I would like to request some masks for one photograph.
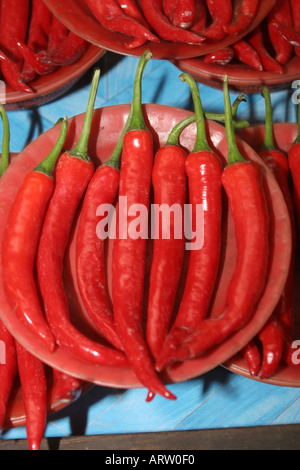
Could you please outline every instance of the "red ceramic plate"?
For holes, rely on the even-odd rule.
[[[215,88],[222,88],[224,76],[228,75],[229,86],[233,89],[247,93],[255,93],[259,92],[262,86],[265,85],[274,90],[283,88],[288,85],[293,81],[299,79],[300,58],[295,57],[285,66],[283,75],[265,71],[261,72],[254,70],[248,66],[241,64],[229,64],[225,66],[213,64],[207,64],[200,58],[195,58],[172,61],[179,69],[192,75],[196,81]]]
[[[85,0],[44,0],[46,4],[55,16],[61,20],[68,28],[87,40],[92,43],[111,51],[125,55],[140,56],[146,47],[152,51],[154,59],[169,59],[195,57],[214,51],[217,48],[222,48],[238,40],[242,36],[229,37],[217,43],[204,43],[202,46],[170,42],[162,40],[157,44],[148,42],[142,47],[137,48],[133,50],[127,48],[125,44],[129,41],[127,36],[109,31],[101,26],[93,16]],[[275,4],[275,0],[261,0],[258,13],[249,30],[242,35],[243,36],[256,27],[266,16]]]
[[[263,326],[271,314],[279,298],[287,277],[291,247],[291,236],[287,210],[280,190],[275,180],[254,151],[245,143],[239,140],[240,151],[261,166],[265,176],[265,180],[274,214],[274,225],[275,235],[270,264],[270,277],[253,318],[245,328],[233,335],[226,341],[201,358],[189,361],[168,369],[164,377],[165,382],[180,382],[200,375],[223,363],[236,354]],[[130,368],[116,368],[86,364],[74,358],[59,347],[51,354],[9,308],[1,282],[2,268],[0,262],[0,316],[7,327],[21,344],[47,364],[72,375],[100,385],[121,388],[133,388],[142,386]],[[53,128],[42,135],[33,142],[16,158],[0,181],[0,209],[2,221],[0,228],[0,251],[4,246],[3,230],[11,205],[25,175],[39,163],[49,152],[58,136],[58,128]],[[121,105],[96,110],[94,115],[93,130],[90,142],[89,153],[94,158],[95,164],[108,159],[121,133],[129,112],[129,105]],[[221,268],[212,305],[211,316],[218,315],[223,309],[227,287],[235,264],[236,247],[233,223],[229,212],[228,216],[224,215],[224,238]],[[157,147],[163,145],[174,125],[192,113],[185,110],[153,104],[144,106],[145,115],[152,130]],[[85,334],[95,335],[78,298],[78,294],[74,272],[74,240],[76,236],[76,223],[66,259],[65,270],[65,280],[70,302],[70,316]],[[225,162],[227,154],[227,146],[224,126],[210,121],[208,126],[212,144]],[[84,114],[70,119],[69,132],[65,148],[71,148],[78,139],[81,131]],[[181,142],[184,147],[191,150],[195,141],[195,125],[192,125],[182,133]],[[108,256],[107,273],[110,282],[110,256]],[[111,243],[107,252],[111,253]]]
[[[277,385],[293,387],[300,387],[300,369],[282,365],[272,377],[263,381],[264,382]],[[278,123],[274,125],[274,136],[276,144],[282,151],[287,152],[297,135],[297,125],[289,123]],[[257,125],[241,131],[238,134],[255,149],[260,149],[264,141],[264,125]],[[226,367],[236,373],[256,380],[260,380],[250,376],[245,360],[239,355],[237,355],[225,364]],[[299,281],[299,266],[297,266],[296,280],[295,282],[297,286],[295,290],[294,309],[295,307],[295,339],[300,337],[300,295],[298,287]]]
[[[71,65],[59,68],[58,70],[48,75],[41,76],[31,82],[30,85],[35,91],[34,93],[28,93],[16,91],[6,86],[4,100],[0,99],[2,103],[6,102],[5,106],[7,110],[12,110],[20,108],[27,108],[35,106],[39,106],[56,98],[65,92],[73,86],[87,70],[101,58],[106,51],[96,46],[91,45],[80,59],[75,63]]]

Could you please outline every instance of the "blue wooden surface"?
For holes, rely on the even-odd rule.
[[[45,433],[45,437],[60,437],[74,435],[89,435],[202,429],[300,423],[300,389],[265,384],[236,375],[219,367],[201,377],[183,383],[171,385],[170,390],[179,398],[173,403],[157,396],[150,404],[145,402],[147,390],[143,389],[131,390],[117,390],[95,386],[76,402],[59,412],[49,417]],[[92,71],[90,69],[73,89],[55,101],[33,110],[12,111],[8,113],[11,127],[11,152],[18,152],[42,132],[52,127],[59,117],[66,115],[70,117],[85,111]],[[143,81],[143,102],[164,104],[193,110],[188,86],[179,80],[180,70],[167,61],[153,61],[147,64]],[[98,62],[102,72],[96,107],[129,103],[132,96],[132,88],[137,58],[124,57],[108,52]],[[291,100],[291,88],[272,93],[273,111],[274,122],[296,121],[296,109]],[[253,123],[264,122],[264,100],[258,93],[249,97],[248,103],[240,105],[239,116],[249,120]],[[223,112],[223,95],[221,91],[199,84],[200,93],[205,111]],[[26,438],[25,427],[8,430],[0,436],[4,439]],[[232,92],[232,100],[237,96]]]

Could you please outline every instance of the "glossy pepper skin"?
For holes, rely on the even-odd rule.
[[[0,363],[0,429],[2,429],[5,422],[6,415],[8,402],[11,394],[16,376],[18,371],[16,354],[15,341],[13,337],[1,321],[0,324],[0,338],[1,344],[5,346],[5,363]],[[3,361],[3,357],[1,354],[1,358]],[[4,351],[1,350],[2,354]]]
[[[25,42],[30,8],[30,4],[29,0],[25,0],[21,2],[17,0],[4,0],[1,2],[0,13],[0,24],[1,36],[0,45],[1,53],[0,57],[1,63],[1,71],[7,83],[15,90],[31,93],[32,91],[30,87],[22,80],[21,75],[23,60],[17,45],[18,41]]]
[[[206,5],[212,19],[212,23],[202,32],[203,36],[212,40],[219,40],[223,39],[226,35],[224,30],[230,23],[232,19],[233,13],[232,0],[226,0],[221,2],[217,0],[206,0]]]
[[[145,39],[154,42],[158,42],[159,40],[149,29],[133,17],[126,15],[119,4],[116,0],[110,0],[103,2],[98,2],[94,0],[87,0],[88,5],[95,17],[101,25],[109,30],[118,32],[135,38],[133,42],[135,43],[135,39]]]
[[[47,415],[47,382],[45,366],[41,361],[30,353],[17,342],[16,345],[18,369],[21,385],[26,417],[26,425],[27,439],[29,450],[40,451],[40,446],[44,433]]]
[[[288,28],[292,29],[293,23],[292,12],[290,2],[285,0],[277,0],[276,4],[268,15],[267,20],[267,24],[269,36],[275,50],[275,58],[279,63],[283,65],[287,63],[291,57],[293,52],[293,46],[282,36],[280,32],[277,28],[277,24],[281,25]]]
[[[176,348],[180,348],[181,342],[198,328],[202,321],[206,318],[214,289],[220,261],[222,206],[222,187],[221,183],[222,165],[219,157],[209,146],[206,135],[206,126],[199,93],[196,83],[188,74],[183,74],[179,77],[188,83],[191,88],[197,120],[197,137],[193,151],[188,154],[185,165],[188,182],[189,203],[191,207],[191,230],[195,231],[198,207],[203,207],[203,239],[200,245],[191,249],[187,274],[184,291],[176,317],[171,329],[164,343],[161,354],[158,358],[156,367],[159,370]]]
[[[227,77],[224,78],[224,89],[226,124],[226,130],[229,153],[228,164],[223,171],[221,181],[226,194],[234,222],[238,256],[234,272],[227,291],[226,302],[222,314],[215,318],[207,318],[200,323],[195,331],[182,340],[173,353],[157,364],[160,370],[171,363],[193,358],[203,354],[226,339],[231,334],[246,325],[251,318],[265,286],[269,259],[269,214],[263,184],[262,174],[255,164],[243,158],[237,149],[231,117]]]
[[[146,339],[153,358],[157,359],[160,353],[170,325],[175,306],[176,297],[182,271],[185,247],[184,232],[184,206],[187,200],[187,181],[185,167],[186,153],[178,143],[178,135],[172,140],[168,139],[165,145],[156,153],[152,175],[152,182],[154,193],[154,204],[161,207],[166,204],[168,208],[176,207],[176,211],[180,210],[181,214],[179,225],[174,212],[174,216],[162,213],[158,221],[160,225],[156,229],[155,237],[153,243],[153,250],[150,277],[147,317]],[[166,223],[167,234],[163,232]],[[181,236],[176,236],[177,231],[181,232]],[[182,128],[179,123],[180,132]]]
[[[117,197],[120,177],[119,161],[123,145],[123,138],[132,114],[132,107],[122,133],[110,158],[97,168],[89,184],[82,204],[76,238],[76,273],[77,283],[83,305],[95,328],[107,341],[117,349],[124,350],[115,322],[107,285],[106,260],[105,250],[107,233],[103,233],[104,229],[101,225],[107,210],[111,209]],[[103,208],[103,212],[99,213],[99,209]]]
[[[93,109],[99,83],[100,69],[95,69],[81,136],[74,150],[69,152],[65,152],[60,156],[55,169],[55,186],[48,204],[39,240],[36,261],[37,280],[47,320],[49,324],[57,343],[71,354],[84,362],[95,364],[104,364],[114,366],[122,366],[127,364],[126,358],[119,352],[87,337],[73,325],[70,319],[68,300],[63,280],[64,259],[71,232],[77,211],[88,184],[94,173],[94,166],[87,154],[88,144],[93,116]]]
[[[252,22],[255,16],[258,9],[259,4],[259,0],[236,0],[234,6],[233,20],[231,24],[227,25],[224,25],[224,31],[228,34],[233,35],[237,35],[245,32]]]
[[[150,393],[159,394],[170,399],[175,398],[164,386],[155,370],[152,358],[144,336],[143,323],[144,285],[145,277],[146,251],[148,232],[136,237],[130,233],[130,224],[135,220],[136,216],[130,214],[131,208],[135,208],[137,204],[149,210],[151,179],[154,155],[152,134],[146,127],[142,111],[141,98],[141,81],[144,68],[152,56],[151,51],[145,51],[139,62],[134,83],[133,114],[128,130],[124,135],[120,174],[119,197],[119,207],[117,215],[117,236],[114,242],[112,266],[112,296],[115,319],[124,348],[125,353],[137,377],[144,386],[148,388]],[[120,227],[119,221],[119,214],[126,223],[126,227]],[[126,204],[120,204],[120,197],[126,197]]]
[[[163,0],[141,0],[142,9],[146,19],[151,26],[154,30],[158,34],[160,38],[170,41],[187,43],[194,44],[201,44],[206,39],[199,34],[177,27],[171,24],[168,19],[163,12]]]
[[[250,33],[248,40],[249,44],[253,47],[258,54],[262,63],[264,70],[276,73],[283,74],[283,68],[281,64],[274,58],[270,54],[266,48],[264,40],[263,31],[262,27],[260,24],[254,31]]]

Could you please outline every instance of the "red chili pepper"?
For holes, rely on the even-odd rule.
[[[240,40],[231,46],[234,52],[234,55],[236,59],[243,63],[248,65],[256,70],[261,71],[263,71],[263,66],[259,55],[253,47],[245,40]]]
[[[300,47],[300,32],[298,32],[289,27],[287,27],[283,25],[278,23],[274,23],[274,27],[285,41],[286,42],[295,47],[295,51],[296,50]]]
[[[0,43],[1,55],[0,53],[1,71],[8,85],[15,90],[32,93],[32,89],[22,81],[21,72],[23,61],[22,57],[20,54],[17,44],[18,40],[24,42],[26,38],[29,18],[29,0],[25,0],[21,2],[17,0],[3,0],[1,3],[0,18],[0,28],[1,34]]]
[[[82,132],[81,136],[74,150],[69,152],[64,152],[60,157],[55,170],[55,186],[48,205],[44,220],[39,242],[36,260],[37,280],[47,319],[56,341],[61,347],[80,360],[95,364],[104,364],[114,366],[122,366],[128,363],[122,353],[90,339],[73,326],[70,319],[68,303],[63,281],[63,270],[65,254],[74,221],[78,208],[87,186],[94,172],[94,166],[87,153],[93,115],[93,109],[97,92],[100,74],[101,70],[97,69],[94,74]]]
[[[144,336],[142,320],[147,239],[147,234],[141,234],[139,238],[131,235],[129,226],[134,219],[128,212],[137,206],[149,210],[149,205],[153,159],[153,139],[152,134],[147,128],[144,121],[141,102],[141,81],[144,68],[152,56],[151,52],[146,50],[141,57],[137,68],[134,85],[133,114],[127,131],[124,136],[120,175],[118,216],[117,221],[117,237],[114,242],[112,268],[112,296],[115,319],[126,354],[138,379],[151,392],[171,399],[175,398],[165,387],[155,371],[153,362]],[[126,223],[126,227],[121,227],[119,221],[121,216]],[[122,197],[126,197],[126,204],[120,202]]]
[[[292,183],[293,199],[295,209],[295,213],[298,224],[298,230],[300,226],[300,106],[298,106],[298,134],[290,149],[288,153],[288,162],[291,174],[292,179]],[[300,84],[299,87],[300,90]]]
[[[233,20],[231,24],[224,26],[224,31],[228,34],[233,35],[237,35],[242,33],[246,31],[251,24],[254,19],[258,9],[259,4],[259,0],[235,0],[234,5]]]
[[[281,74],[283,73],[283,69],[281,65],[273,58],[266,48],[264,41],[263,32],[261,25],[260,25],[249,35],[248,40],[249,44],[255,49],[259,56],[261,60],[264,70],[276,73]]]
[[[40,445],[44,434],[47,415],[47,382],[45,369],[45,365],[37,358],[30,353],[17,342],[16,341],[17,360],[26,417],[26,428],[29,450],[40,450]]]
[[[75,400],[81,394],[84,382],[77,378],[63,372],[53,369],[53,381],[51,393],[51,403],[57,404],[58,403],[68,403]]]
[[[261,170],[252,162],[244,159],[237,148],[231,116],[229,92],[228,87],[228,76],[224,80],[224,88],[226,128],[228,147],[228,164],[222,174],[222,184],[227,195],[235,227],[238,256],[234,273],[227,291],[226,305],[221,315],[214,319],[208,318],[202,321],[194,332],[188,335],[174,351],[168,362],[180,361],[199,356],[226,339],[232,333],[239,330],[248,323],[261,296],[265,285],[269,260],[269,216],[262,178]]]
[[[174,310],[176,297],[181,275],[185,248],[184,231],[184,215],[187,193],[187,182],[185,164],[187,155],[185,151],[179,144],[179,138],[180,134],[186,126],[195,120],[195,115],[185,119],[174,127],[165,145],[156,153],[152,175],[152,185],[154,189],[154,201],[155,207],[162,208],[167,207],[175,212],[172,217],[169,212],[165,214],[163,212],[155,219],[159,225],[155,227],[155,235],[153,243],[153,250],[150,279],[148,302],[146,336],[147,342],[154,360],[158,358],[169,329]],[[180,219],[178,225],[178,215],[178,211]]]
[[[90,45],[85,39],[70,31],[68,35],[64,41],[59,48],[45,51],[40,51],[36,56],[36,60],[51,67],[65,66],[70,65],[74,63],[80,59]]]
[[[43,1],[37,0],[32,0],[31,10],[30,21],[27,38],[26,45],[35,52],[38,52],[46,48],[48,43],[48,39],[50,31],[52,18],[52,14],[48,8]],[[35,70],[25,61],[22,68],[22,79],[26,82],[33,80],[36,76]]]
[[[221,2],[218,0],[206,0],[207,7],[210,13],[212,20],[212,24],[207,27],[204,31],[202,31],[203,36],[212,40],[220,40],[225,37],[225,33],[224,28],[230,24],[233,15],[232,0],[222,0]]]
[[[200,33],[204,30],[207,25],[208,17],[208,13],[205,0],[198,0],[196,3],[196,13],[194,23],[191,28],[191,32],[192,31],[196,33]]]
[[[291,57],[293,52],[293,47],[283,36],[278,29],[278,25],[286,27],[292,30],[293,26],[293,22],[291,6],[289,1],[285,0],[277,0],[275,5],[267,17],[267,21],[268,33],[270,40],[275,51],[275,57],[278,62],[283,65],[287,63]]]
[[[138,5],[135,0],[117,0],[120,6],[126,15],[136,20],[148,29],[151,30],[150,26],[146,21]],[[136,38],[136,39],[127,44],[126,46],[130,48],[140,47],[141,46],[148,41],[144,38]]]
[[[205,55],[204,60],[205,63],[213,63],[222,65],[226,65],[230,63],[234,57],[234,53],[233,48],[228,46],[228,47],[224,48],[212,53]]]
[[[180,78],[188,83],[191,88],[197,120],[197,136],[194,149],[188,156],[186,162],[186,170],[188,178],[189,192],[189,202],[191,206],[192,230],[195,230],[197,222],[197,207],[203,207],[204,212],[203,231],[203,241],[201,245],[191,250],[187,275],[184,292],[176,318],[164,344],[156,365],[157,370],[162,370],[177,351],[177,346],[180,350],[182,340],[195,331],[206,317],[208,312],[219,268],[221,243],[222,197],[222,187],[221,183],[222,167],[219,156],[209,146],[206,135],[206,126],[197,84],[188,74],[181,74]]]
[[[24,59],[25,63],[29,64],[30,66],[34,71],[36,73],[40,75],[47,75],[51,73],[56,70],[57,67],[51,64],[43,62],[44,61],[38,60],[40,56],[44,57],[45,53],[44,52],[40,52],[36,54],[32,49],[25,44],[18,42],[18,46],[22,55]],[[23,73],[22,71],[22,75],[23,77]]]
[[[261,364],[261,356],[260,351],[255,341],[256,340],[251,340],[241,351],[242,356],[246,359],[250,374],[253,377],[257,376],[259,372]]]
[[[64,144],[67,132],[67,123],[64,119],[60,135],[54,147],[47,157],[33,170],[26,175],[10,210],[4,231],[5,242],[2,251],[3,286],[10,306],[24,324],[53,352],[55,346],[55,341],[46,321],[41,306],[34,275],[34,265],[40,232],[48,202],[53,190],[53,184],[52,173],[54,165]]]
[[[0,429],[2,429],[5,421],[7,411],[7,407],[17,373],[17,365],[15,345],[15,341],[13,337],[1,321],[0,323],[0,332],[1,350],[0,373]]]
[[[108,0],[105,2],[97,2],[94,0],[87,0],[87,3],[95,17],[101,25],[109,30],[121,33],[139,39],[145,39],[154,42],[158,42],[159,40],[148,28],[135,19],[126,15],[116,0]]]
[[[268,87],[263,87],[262,91],[266,104],[266,123],[265,140],[263,149],[258,152],[266,164],[272,172],[282,191],[287,207],[291,224],[292,238],[292,250],[291,261],[288,278],[278,305],[275,310],[275,314],[284,327],[287,333],[291,336],[292,332],[294,314],[293,309],[293,298],[295,269],[296,247],[296,229],[295,212],[293,198],[290,186],[290,173],[288,160],[286,154],[280,151],[274,144],[272,118],[272,109],[270,93]]]
[[[112,206],[116,197],[119,185],[119,160],[122,149],[124,135],[131,117],[132,111],[130,111],[127,122],[111,157],[107,162],[98,167],[90,182],[83,200],[78,226],[76,244],[76,271],[77,283],[81,298],[86,311],[97,331],[119,350],[123,350],[123,346],[118,333],[115,323],[113,313],[107,291],[105,251],[105,235],[101,230],[99,234],[97,228],[105,218],[106,209]],[[99,207],[105,209],[104,213],[99,217],[95,218]]]
[[[50,50],[57,50],[65,40],[67,37],[69,33],[69,29],[57,18],[53,15],[52,18],[51,28],[49,33],[48,48]]]
[[[268,321],[264,328],[259,332],[258,336],[263,346],[263,355],[261,368],[259,374],[260,378],[263,380],[270,377],[275,373],[279,366],[283,357],[283,354],[285,342],[285,336],[281,324],[278,320],[274,314]]]
[[[290,0],[290,3],[292,11],[293,27],[294,31],[300,33],[300,5],[298,0]],[[300,49],[297,47],[295,47],[295,52],[298,57],[300,56]]]
[[[162,39],[169,41],[180,42],[194,44],[201,44],[205,39],[204,37],[190,31],[184,30],[175,26],[170,23],[168,19],[163,12],[163,0],[141,0],[142,9],[146,19],[151,26]]]
[[[163,0],[163,10],[165,14],[173,25],[185,29],[190,29],[194,23],[196,15],[196,4],[195,0]]]

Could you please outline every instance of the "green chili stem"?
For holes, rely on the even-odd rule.
[[[236,141],[232,116],[232,111],[231,107],[229,90],[228,85],[228,77],[227,74],[224,78],[224,84],[223,88],[224,96],[225,118],[226,135],[227,139],[228,151],[228,166],[234,163],[246,161],[239,152]]]
[[[298,134],[294,142],[294,144],[299,144],[300,142],[300,102],[299,100],[298,107]],[[300,80],[298,86],[299,92],[300,90]]]
[[[143,114],[142,109],[142,77],[147,63],[152,57],[151,51],[145,50],[140,59],[138,64],[134,82],[133,99],[132,103],[133,111],[132,115],[131,120],[128,127],[128,131],[133,130],[146,130],[147,128],[145,123]]]
[[[111,156],[107,162],[103,163],[103,166],[109,166],[116,169],[119,169],[120,161],[120,157],[122,152],[124,136],[126,133],[128,129],[129,125],[131,121],[133,110],[133,104],[131,103],[130,111],[124,127],[122,132]]]
[[[273,134],[272,110],[272,106],[270,92],[268,88],[267,87],[263,87],[261,93],[265,100],[265,109],[266,107],[265,115],[266,113],[265,122],[265,138],[263,148],[265,150],[274,150],[275,148]]]
[[[199,90],[197,84],[193,78],[187,73],[182,73],[179,78],[183,81],[187,82],[191,90],[192,95],[193,99],[196,118],[197,133],[195,145],[193,151],[193,153],[204,151],[212,151],[208,143],[206,135],[206,131],[205,118],[202,106]]]
[[[88,153],[88,146],[91,130],[94,108],[100,77],[100,69],[95,69],[93,77],[89,97],[85,115],[83,127],[81,135],[79,140],[76,146],[72,151],[68,152],[69,154],[77,157],[84,160],[89,160]]]
[[[10,139],[10,128],[8,118],[5,110],[2,104],[0,104],[0,112],[2,120],[3,126],[3,133],[2,148],[2,152],[0,168],[0,178],[4,173],[9,165],[9,155],[10,151],[9,147]]]
[[[175,146],[179,144],[179,137],[181,133],[187,126],[196,121],[196,116],[194,113],[194,115],[187,117],[175,125],[173,129],[171,131],[166,142],[165,146],[173,145]]]
[[[54,167],[59,156],[62,150],[67,134],[68,126],[67,117],[65,117],[62,122],[60,134],[56,143],[51,151],[48,155],[35,169],[36,171],[44,173],[49,176],[52,176]]]

